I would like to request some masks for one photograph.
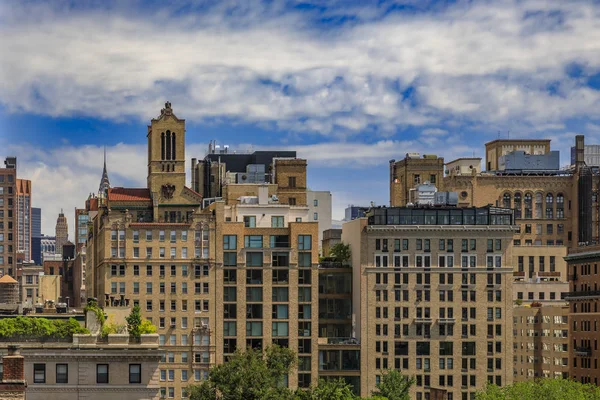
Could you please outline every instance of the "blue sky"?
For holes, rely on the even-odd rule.
[[[97,191],[102,165],[102,147],[107,146],[109,175],[113,186],[143,186],[145,181],[145,132],[149,119],[158,115],[165,101],[171,101],[176,115],[187,120],[187,159],[204,157],[209,139],[242,151],[273,147],[294,149],[309,161],[309,186],[315,190],[332,190],[335,219],[341,219],[346,204],[388,203],[388,160],[402,158],[406,152],[436,153],[448,161],[461,156],[483,156],[483,143],[499,137],[549,137],[566,165],[575,133],[584,133],[588,143],[600,143],[600,4],[590,1],[345,1],[133,1],[4,1],[0,3],[0,156],[17,155],[21,177],[33,180],[34,206],[43,206],[43,232],[52,234],[57,212],[64,207],[72,227],[73,208],[82,206],[89,193]]]

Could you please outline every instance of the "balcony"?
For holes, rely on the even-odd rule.
[[[577,347],[575,350],[575,355],[578,356],[583,357],[587,357],[591,356],[592,351],[591,348],[585,347]]]
[[[319,268],[324,268],[322,269],[331,268],[351,268],[351,264],[335,261],[321,261],[323,262],[319,263]]]
[[[571,298],[590,297],[600,297],[600,290],[596,290],[594,291],[582,291],[568,292],[566,297],[567,299]]]

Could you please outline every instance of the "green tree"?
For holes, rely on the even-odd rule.
[[[125,319],[127,323],[128,331],[130,335],[137,338],[140,337],[140,327],[142,323],[142,319],[139,305],[135,304],[129,315]]]
[[[340,378],[336,379],[320,379],[317,386],[307,389],[298,389],[296,393],[296,400],[359,400],[359,397],[354,395],[351,385],[347,383],[344,379]]]
[[[596,400],[600,399],[600,388],[594,385],[588,384],[584,384],[571,380],[546,378],[530,381],[518,382],[508,386],[503,387],[499,387],[495,385],[488,385],[485,390],[477,393],[476,400],[537,400],[541,399],[556,400]]]
[[[329,256],[335,258],[336,261],[344,263],[350,261],[351,257],[351,253],[350,244],[338,243],[331,247],[329,252]]]
[[[256,350],[236,351],[232,357],[226,363],[215,366],[210,370],[208,379],[198,386],[191,386],[188,391],[191,400],[293,400],[293,393],[286,387],[282,383],[296,360],[296,355],[291,349],[275,346],[270,346],[263,352]]]
[[[415,382],[413,378],[408,377],[401,374],[396,370],[391,369],[384,372],[379,383],[376,386],[377,389],[371,393],[375,396],[385,397],[389,400],[410,400],[410,396],[409,391],[411,387]]]

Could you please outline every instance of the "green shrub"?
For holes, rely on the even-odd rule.
[[[13,318],[6,318],[0,319],[0,337],[21,337],[34,338],[38,337],[45,338],[51,337],[56,338],[68,338],[73,336],[73,334],[85,334],[90,332],[83,327],[73,318],[69,318],[69,320],[50,320],[45,318],[27,317],[18,316]]]

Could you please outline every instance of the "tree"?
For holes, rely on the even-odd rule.
[[[142,319],[139,305],[135,304],[129,315],[124,319],[126,320],[129,334],[134,337],[140,337],[140,327],[142,323]]]
[[[499,387],[495,385],[488,385],[485,390],[477,393],[476,400],[536,400],[541,399],[564,400],[595,400],[600,399],[600,388],[591,384],[583,384],[572,380],[544,378],[532,381],[519,382],[505,387]]]
[[[302,389],[298,389],[296,393],[296,400],[360,400],[360,398],[354,395],[351,385],[346,382],[342,377],[337,379],[320,379],[317,386],[306,390]]]
[[[350,261],[351,257],[351,250],[349,245],[340,242],[332,246],[329,253],[329,256],[335,258],[337,262],[342,262],[342,263]]]
[[[286,387],[282,383],[296,360],[296,355],[291,349],[275,346],[271,346],[266,349],[264,353],[258,350],[249,349],[245,351],[236,350],[233,356],[226,363],[215,366],[210,370],[208,379],[198,386],[190,386],[189,391],[190,400],[293,400],[293,393]]]
[[[396,370],[392,370],[390,369],[382,374],[381,381],[376,385],[377,389],[371,393],[375,396],[379,396],[387,398],[389,400],[410,400],[410,396],[409,391],[412,385],[415,383],[414,378],[410,378],[401,374]]]

